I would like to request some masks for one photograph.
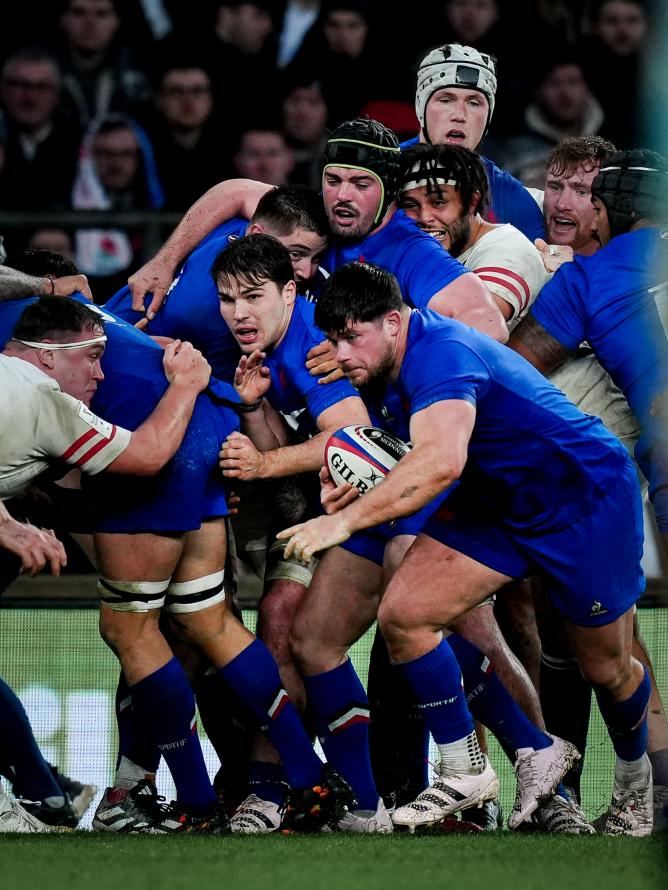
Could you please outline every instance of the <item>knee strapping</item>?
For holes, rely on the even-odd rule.
[[[201,611],[225,600],[224,581],[224,570],[191,580],[182,582],[170,582],[165,603],[168,612],[175,613],[185,613]]]
[[[99,575],[97,585],[97,591],[103,604],[114,611],[144,612],[159,609],[164,605],[166,593],[169,585],[169,579],[161,581],[127,581],[109,580]]]

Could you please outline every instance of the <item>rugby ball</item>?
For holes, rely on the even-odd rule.
[[[338,430],[330,436],[325,449],[326,464],[333,481],[338,485],[349,483],[364,493],[377,485],[406,453],[410,452],[410,446],[392,434],[378,428],[361,425],[351,425]]]

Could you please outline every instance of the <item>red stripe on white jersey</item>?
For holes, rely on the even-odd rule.
[[[66,461],[86,444],[94,437],[100,435],[95,429],[91,428],[71,444],[67,450],[60,456],[60,459]]]
[[[523,277],[512,270],[500,267],[482,267],[474,270],[481,279],[493,281],[507,287],[512,292],[516,294],[520,303],[520,311],[524,309],[528,304],[531,294],[529,285]],[[513,281],[518,283],[525,295],[523,297],[515,286],[510,282]],[[492,277],[494,275],[501,275],[510,280],[510,281]]]
[[[114,424],[110,436],[107,438],[101,438],[101,440],[96,443],[82,456],[76,460],[77,466],[82,466],[87,462],[112,441],[116,433],[116,427]]]

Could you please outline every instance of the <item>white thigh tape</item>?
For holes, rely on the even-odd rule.
[[[169,584],[166,600],[166,610],[175,613],[183,613],[201,611],[225,600],[224,581],[224,570],[192,580],[181,582],[173,582]]]

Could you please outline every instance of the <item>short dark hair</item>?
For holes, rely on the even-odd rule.
[[[385,270],[367,263],[353,262],[341,266],[327,279],[315,307],[315,321],[319,328],[325,332],[343,332],[349,322],[368,322],[373,321],[394,310],[401,310],[404,304],[399,284],[395,276]]]
[[[476,212],[484,213],[489,201],[489,183],[484,165],[479,155],[474,151],[462,146],[446,144],[420,144],[401,152],[401,184],[400,189],[405,188],[404,184],[417,178],[426,179],[428,193],[434,191],[439,193],[441,189],[437,179],[453,180],[457,183],[455,187],[460,195],[465,208],[469,207],[476,192],[481,194]]]
[[[46,277],[50,275],[54,277],[61,277],[79,274],[80,270],[73,261],[58,252],[43,248],[26,248],[10,255],[7,259],[8,266],[27,275],[38,277]]]
[[[71,333],[80,333],[98,328],[104,329],[103,317],[84,303],[65,297],[41,297],[25,308],[18,320],[12,333],[12,338],[18,340],[41,342],[47,339],[57,342],[67,342]]]
[[[581,166],[587,173],[600,166],[603,160],[618,150],[613,143],[602,137],[593,135],[570,137],[564,139],[555,146],[548,157],[546,167],[547,171],[556,176],[563,176],[573,173]]]
[[[298,228],[302,228],[324,237],[329,236],[329,226],[322,198],[318,193],[304,185],[297,184],[280,186],[269,191],[261,198],[253,215],[252,222],[268,224],[277,235],[286,236]]]
[[[211,274],[217,286],[221,279],[237,278],[257,286],[266,281],[271,281],[282,287],[288,282],[294,279],[294,272],[289,252],[276,238],[265,234],[251,234],[238,239],[225,248],[216,258],[211,269]]]

